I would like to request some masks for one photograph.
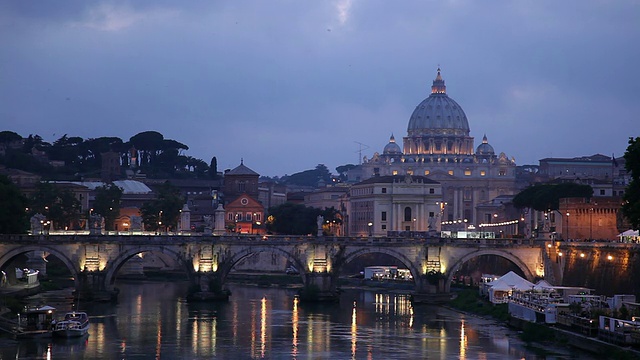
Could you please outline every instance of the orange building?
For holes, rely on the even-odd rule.
[[[265,234],[264,217],[264,208],[262,204],[252,197],[245,193],[225,206],[225,227],[227,231],[245,234]]]
[[[559,225],[564,229],[566,239],[581,240],[615,240],[620,232],[619,225],[621,225],[621,198],[617,197],[594,197],[590,198],[564,198],[560,199],[559,208],[563,223]]]

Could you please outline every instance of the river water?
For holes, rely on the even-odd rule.
[[[552,350],[553,354],[541,355],[522,344],[515,332],[493,321],[463,314],[435,306],[412,306],[407,296],[367,290],[346,289],[337,304],[303,304],[298,302],[293,289],[251,287],[244,285],[230,286],[232,295],[228,303],[187,303],[184,299],[188,284],[183,282],[119,282],[119,302],[115,304],[79,304],[90,316],[91,323],[90,336],[80,339],[58,340],[14,340],[5,336],[0,338],[0,359],[334,359],[585,359],[589,356],[564,349]],[[31,300],[56,306],[59,316],[71,309],[72,303],[68,298],[45,294]]]

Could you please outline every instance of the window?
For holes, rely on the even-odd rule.
[[[486,176],[486,171],[482,170],[480,172],[480,176]]]
[[[384,230],[388,229],[387,228],[387,227],[384,223],[382,226],[381,224],[381,229]]]
[[[252,214],[249,212],[248,211],[245,215],[245,220],[248,221],[252,221]]]
[[[502,169],[500,171],[499,169],[499,174],[497,175],[502,176],[506,176],[506,170]]]
[[[605,195],[605,190],[603,189],[600,190],[600,195]]]
[[[449,170],[448,173],[450,175],[454,175],[454,171],[453,170]]]
[[[244,181],[242,181],[238,183],[238,192],[245,192],[246,189],[246,185]]]
[[[229,212],[228,215],[227,219],[228,221],[232,221],[234,220],[233,215],[233,213]]]
[[[435,189],[434,188],[430,188],[429,190],[429,194],[434,194],[435,193]]]
[[[381,191],[383,193],[387,193],[387,188],[382,188]]]
[[[429,217],[434,217],[435,216],[434,212],[429,212]]]
[[[388,212],[384,211],[382,212],[381,213],[381,221],[386,221],[387,219],[387,213]]]
[[[255,217],[254,215],[255,221],[261,221],[261,213],[255,213]]]
[[[397,170],[393,170],[392,175],[397,175],[398,173],[398,171]]]
[[[426,176],[430,174],[430,171],[429,170],[425,170],[424,173],[425,177]]]
[[[412,211],[410,207],[405,207],[404,212],[404,221],[411,221],[412,219]]]
[[[414,174],[413,170],[408,170],[407,173],[409,175],[413,175]]]
[[[470,169],[465,169],[464,174],[466,176],[471,176],[471,174],[472,174]]]

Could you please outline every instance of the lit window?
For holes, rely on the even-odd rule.
[[[408,170],[407,173],[409,175],[413,175],[413,170]]]
[[[480,176],[485,176],[486,174],[487,173],[483,170],[480,171]]]
[[[398,171],[397,170],[393,170],[392,175],[397,175],[398,173]]]
[[[424,173],[425,176],[430,174],[430,171],[429,170],[425,170]]]
[[[453,170],[449,170],[448,173],[450,175],[454,175],[454,171]]]
[[[469,169],[465,169],[464,174],[466,176],[471,176],[471,170]]]
[[[499,172],[499,176],[506,176],[506,170],[500,170]]]

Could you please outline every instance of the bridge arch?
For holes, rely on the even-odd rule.
[[[152,245],[147,246],[143,246],[127,249],[119,253],[114,259],[109,261],[105,270],[105,274],[104,283],[107,289],[112,289],[118,272],[127,261],[138,254],[146,252],[157,253],[161,253],[169,256],[185,269],[188,279],[193,280],[194,269],[191,261],[186,261],[179,252],[173,250],[167,247],[160,247]]]
[[[447,270],[446,277],[445,291],[449,292],[453,277],[453,276],[465,263],[474,258],[485,255],[492,255],[504,258],[510,261],[520,269],[525,275],[526,279],[533,282],[534,278],[534,272],[518,257],[506,251],[490,249],[482,249],[467,254],[459,259]]]
[[[53,255],[62,261],[70,271],[74,281],[74,285],[77,290],[80,286],[80,281],[79,276],[80,270],[79,265],[74,262],[70,259],[62,252],[55,247],[51,247],[44,245],[28,245],[24,246],[18,246],[6,252],[0,256],[0,268],[2,268],[10,261],[17,256],[30,252],[37,251],[42,251]]]
[[[227,276],[233,267],[239,262],[245,258],[263,252],[279,254],[286,258],[298,269],[300,276],[304,279],[307,269],[306,265],[297,258],[292,252],[285,248],[270,246],[253,246],[255,247],[246,248],[236,253],[234,253],[232,257],[225,259],[223,264],[219,269],[220,273],[219,278],[222,285],[225,281]]]
[[[393,257],[397,259],[403,263],[409,270],[413,278],[414,283],[416,287],[416,290],[420,290],[421,284],[420,279],[422,274],[419,268],[408,258],[404,254],[393,249],[383,247],[373,249],[369,248],[361,248],[354,251],[348,252],[344,257],[344,264],[348,263],[360,256],[371,253],[380,253],[388,255]]]

